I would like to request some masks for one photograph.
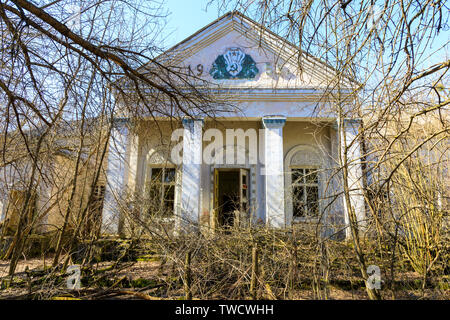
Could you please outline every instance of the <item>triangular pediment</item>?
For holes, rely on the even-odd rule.
[[[330,67],[321,61],[304,53],[300,56],[302,63],[298,63],[299,56],[297,47],[258,24],[252,20],[237,12],[229,12],[161,55],[161,60],[180,67],[186,68],[193,75],[212,84],[217,84],[225,88],[248,89],[261,89],[316,90],[329,87],[335,79],[335,71]],[[348,80],[344,87],[350,87]]]

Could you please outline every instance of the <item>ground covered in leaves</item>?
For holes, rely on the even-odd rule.
[[[127,252],[127,254],[100,254],[89,262],[83,264],[75,260],[70,263],[81,265],[81,288],[77,290],[67,288],[67,274],[61,272],[61,268],[51,268],[53,255],[20,260],[13,278],[8,276],[9,261],[0,261],[0,276],[1,282],[0,299],[84,299],[88,300],[99,299],[145,299],[149,300],[172,299],[185,299],[186,289],[185,267],[182,260],[169,259],[162,257],[160,253],[146,248]],[[313,277],[307,267],[302,268],[300,262],[295,280],[287,289],[275,278],[276,273],[270,274],[262,267],[264,280],[258,286],[257,299],[368,299],[364,283],[359,276],[357,267],[344,271],[342,267],[330,267],[334,276],[329,278]],[[205,261],[200,258],[196,263],[195,256],[192,265],[192,299],[249,299],[250,271],[245,265],[234,275],[230,275],[231,269],[214,269],[214,266],[205,266]],[[412,271],[402,270],[395,275],[395,282],[386,283],[387,274],[381,274],[382,286],[381,292],[383,299],[450,299],[450,277],[446,275],[437,278],[430,277],[424,287],[419,274]],[[211,279],[201,278],[205,275],[204,267],[213,274],[224,272],[223,278]],[[232,260],[220,259],[221,263],[231,265]],[[228,286],[223,284],[229,280]],[[205,292],[205,287],[211,287]],[[222,283],[222,287],[215,284]]]

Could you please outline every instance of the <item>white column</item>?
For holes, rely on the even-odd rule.
[[[280,228],[285,227],[286,222],[285,215],[284,182],[283,130],[283,127],[286,121],[286,118],[281,116],[273,116],[271,117],[264,117],[262,120],[264,128],[264,141],[265,181],[265,211],[266,225],[273,227]]]
[[[51,179],[46,180],[42,179],[39,183],[39,187],[37,203],[38,203],[37,208],[39,216],[42,216],[42,218],[39,222],[39,232],[47,232],[49,228],[48,219],[50,214],[50,210],[43,216],[41,215],[45,212],[50,208],[51,204],[54,200],[52,198],[52,188]],[[47,177],[51,177],[50,167],[43,167],[43,175]],[[52,161],[55,161],[52,157]]]
[[[7,200],[6,196],[2,193],[0,195],[0,222],[2,222],[5,218],[6,216]]]
[[[326,182],[324,205],[325,210],[322,214],[326,215],[321,219],[326,226],[322,234],[325,238],[330,236],[334,239],[342,239],[345,235],[346,229],[343,228],[346,224],[346,214],[344,211],[344,198],[342,193],[343,187],[343,177],[340,162],[339,160],[341,147],[340,145],[339,130],[338,122],[336,121],[330,125],[329,134],[331,144],[330,153],[328,159],[328,173],[324,181]]]
[[[10,188],[9,188],[7,179],[8,175],[8,171],[6,168],[11,166],[12,165],[8,165],[5,167],[1,167],[0,170],[0,222],[3,222],[6,218],[6,214],[9,192]],[[1,229],[0,232],[2,232]]]
[[[6,217],[7,197],[8,194],[7,191],[8,190],[6,182],[4,181],[5,175],[5,170],[3,166],[1,169],[0,167],[0,222],[2,222]]]
[[[361,121],[356,119],[344,119],[340,125],[344,126],[339,128],[340,136],[340,145],[342,154],[347,153],[348,180],[347,178],[349,191],[350,201],[352,207],[355,213],[358,224],[360,227],[364,227],[365,211],[365,203],[363,193],[363,176],[361,162],[361,154],[362,156],[360,138],[358,135],[361,124]],[[345,198],[343,198],[344,216],[346,225],[349,226],[349,218],[350,208],[348,208]],[[346,237],[351,238],[351,231],[347,226],[346,230]]]
[[[129,124],[128,119],[116,119],[110,135],[108,156],[107,159],[106,182],[106,186],[102,217],[102,233],[107,234],[119,234],[122,222],[120,213],[126,203],[126,197],[129,191],[134,192],[135,176],[137,161],[137,151],[138,137],[130,133]]]
[[[193,224],[195,225],[199,222],[200,206],[201,182],[202,141],[202,137],[203,119],[183,119],[182,123],[184,127],[183,140],[183,155],[181,195],[181,215],[178,219],[177,228],[188,226]]]

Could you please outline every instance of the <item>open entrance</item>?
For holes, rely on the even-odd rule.
[[[214,190],[214,205],[217,216],[217,226],[224,228],[229,228],[240,224],[246,215],[248,208],[248,169],[232,169],[215,169]]]

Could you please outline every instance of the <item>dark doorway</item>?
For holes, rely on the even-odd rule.
[[[238,212],[240,208],[239,183],[239,170],[228,171],[224,171],[220,170],[219,173],[218,196],[218,220],[219,226],[224,227],[232,227],[234,224],[236,212]]]

